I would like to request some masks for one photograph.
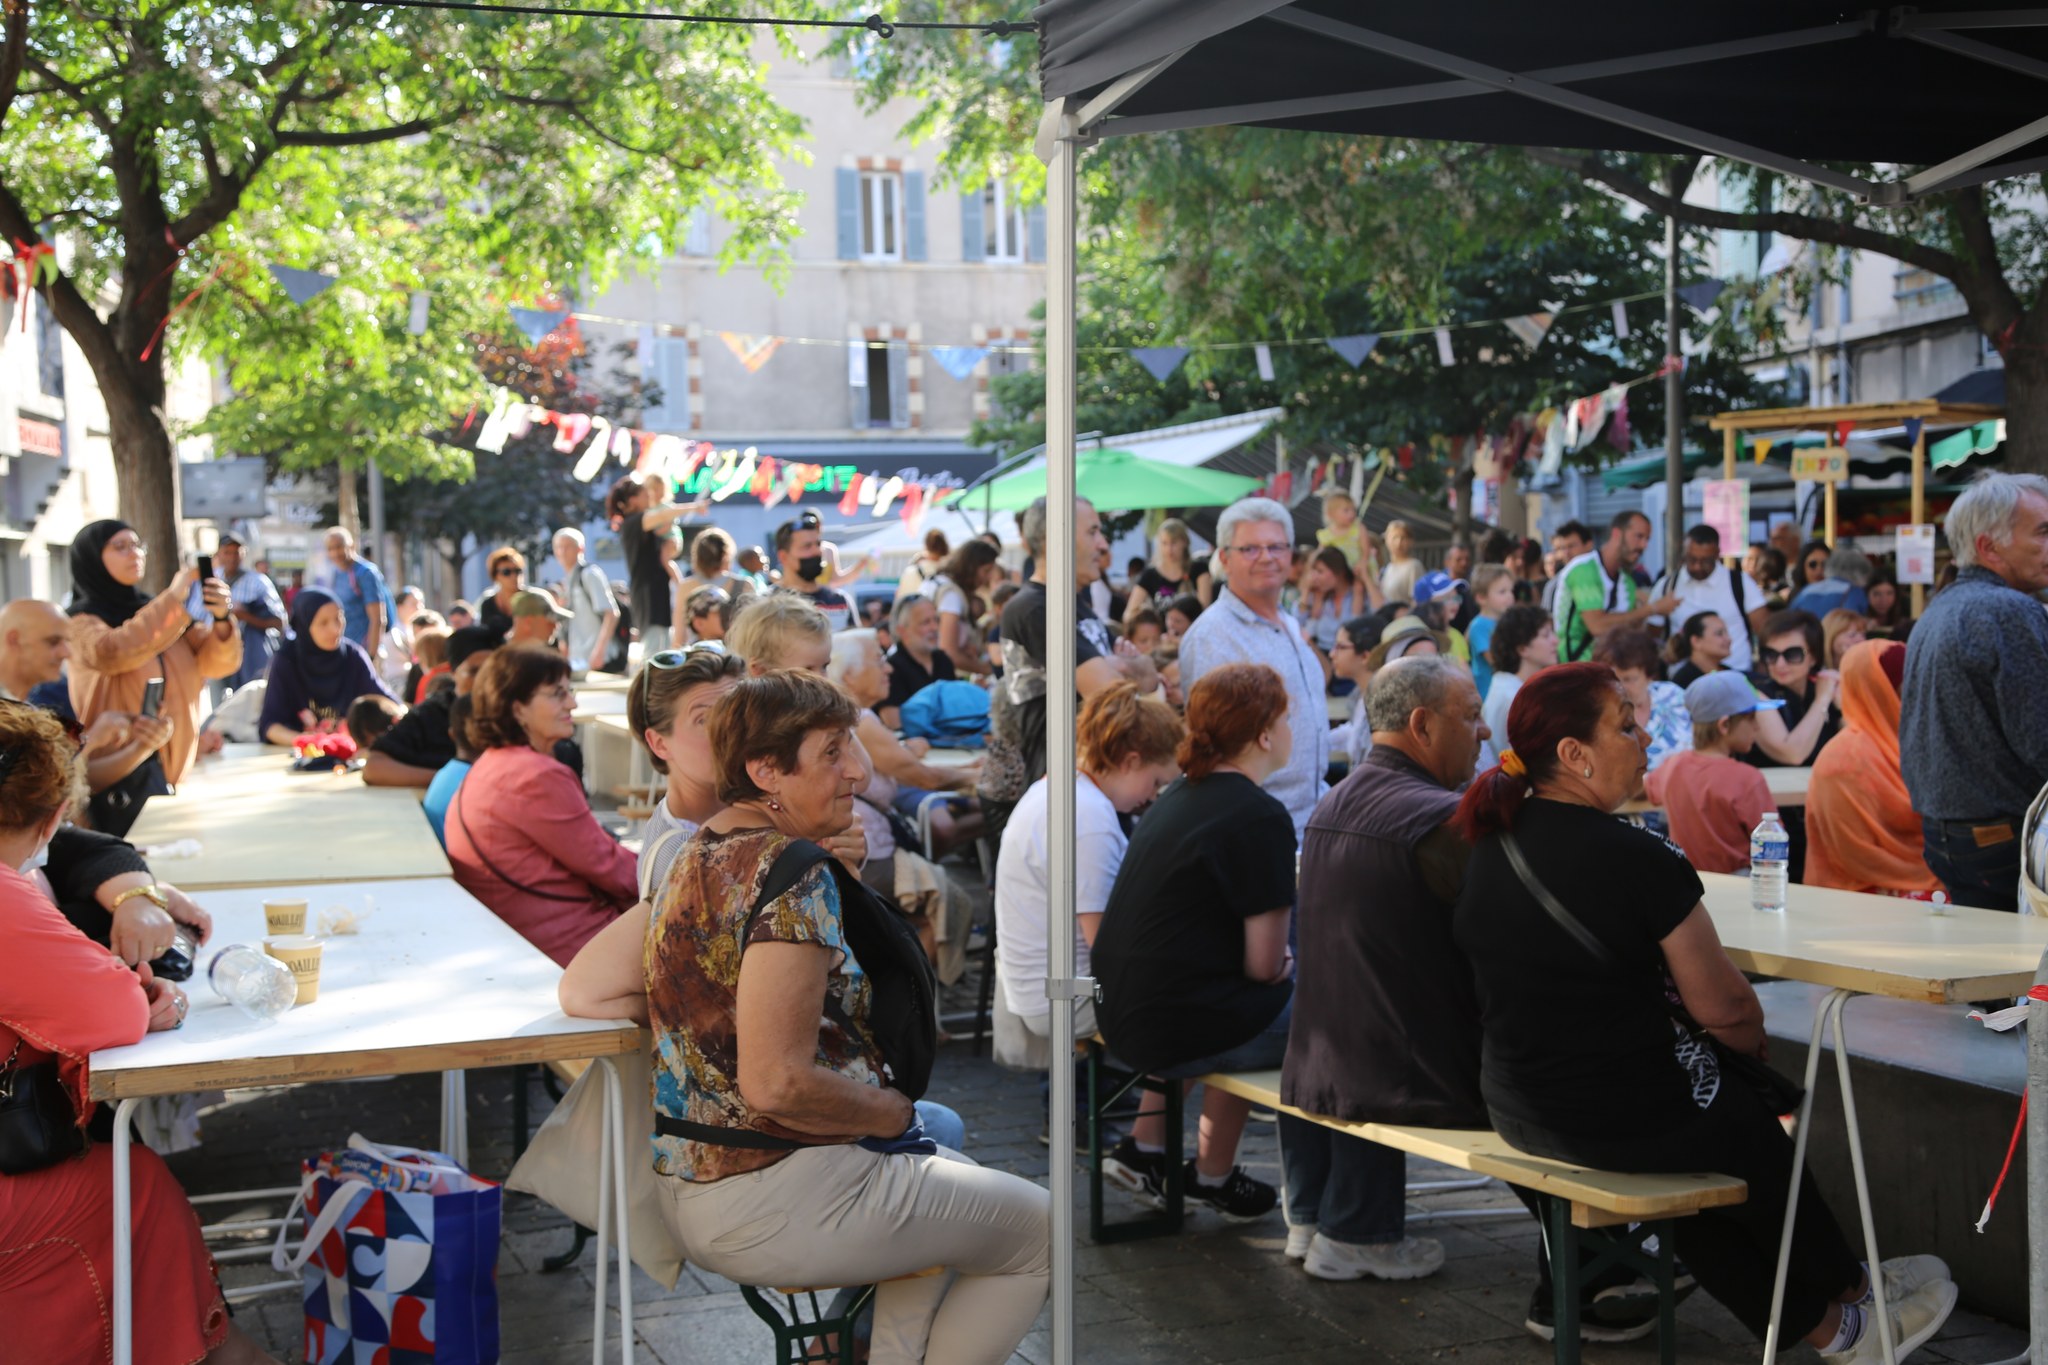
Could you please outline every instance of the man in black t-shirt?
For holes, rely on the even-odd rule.
[[[775,548],[781,568],[780,589],[804,596],[826,616],[834,633],[847,629],[853,624],[852,607],[848,599],[823,580],[828,576],[823,551],[819,516],[814,512],[805,512],[798,518],[779,527],[775,535]]]
[[[896,602],[891,623],[897,641],[884,657],[890,669],[890,691],[884,702],[876,709],[880,719],[892,729],[899,727],[901,705],[932,682],[956,680],[957,674],[951,658],[938,646],[938,615],[933,600],[914,593]]]
[[[1157,687],[1157,673],[1149,659],[1115,652],[1103,623],[1094,617],[1085,590],[1098,573],[1101,548],[1106,544],[1098,513],[1088,501],[1075,499],[1075,548],[1077,612],[1075,689],[1082,700],[1122,680],[1130,680],[1145,694]],[[1034,576],[1006,604],[1000,620],[1006,658],[1006,682],[1021,664],[1043,670],[1046,661],[1048,620],[1045,547],[1047,518],[1046,498],[1038,498],[1026,509],[1020,520],[1022,534],[1034,565]],[[1046,703],[1042,693],[1017,703],[1020,743],[1025,761],[1027,783],[1046,774]]]
[[[446,654],[455,686],[436,689],[403,716],[371,746],[363,771],[365,785],[426,788],[441,767],[456,758],[455,746],[449,730],[449,708],[455,696],[468,694],[476,675],[498,644],[495,634],[484,626],[467,626],[450,633]]]
[[[670,529],[679,518],[703,511],[709,504],[701,500],[684,505],[668,501],[668,480],[659,474],[625,475],[613,485],[606,496],[606,514],[617,523],[630,585],[631,619],[650,652],[669,647],[671,580],[664,551]]]

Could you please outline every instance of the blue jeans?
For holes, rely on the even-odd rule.
[[[1405,1153],[1282,1113],[1278,1119],[1287,1224],[1291,1226],[1314,1226],[1331,1241],[1353,1244],[1397,1243],[1405,1237]]]
[[[1923,852],[1929,868],[1944,886],[1954,904],[1979,908],[2017,912],[2023,819],[1960,822],[1923,818]],[[1996,842],[1980,844],[1978,831],[1983,831]]]
[[[1189,1079],[1213,1072],[1268,1070],[1281,1066],[1285,1056],[1292,1005],[1291,997],[1278,1014],[1261,1032],[1245,1042],[1218,1054],[1176,1066],[1157,1070],[1153,1074],[1166,1079]]]
[[[964,1151],[966,1134],[964,1122],[958,1114],[947,1106],[926,1100],[914,1101],[915,1109],[927,1136],[941,1146],[956,1151]]]

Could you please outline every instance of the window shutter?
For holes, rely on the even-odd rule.
[[[1047,223],[1045,206],[1041,204],[1030,208],[1028,212],[1028,237],[1026,259],[1033,262],[1043,262],[1047,260]]]
[[[983,193],[979,188],[961,195],[962,237],[962,260],[969,263],[978,263],[985,260],[986,252]]]
[[[843,260],[857,260],[860,255],[860,172],[851,168],[839,168],[836,173],[837,256]]]
[[[695,257],[702,257],[711,255],[711,238],[708,208],[700,205],[692,210],[687,220],[682,254]]]
[[[866,382],[867,342],[853,342],[848,348],[849,425],[856,430],[868,428],[870,393]]]
[[[909,171],[903,175],[904,199],[905,245],[904,256],[908,261],[925,261],[927,255],[925,172]]]
[[[660,388],[660,401],[644,405],[642,421],[648,430],[673,432],[687,430],[689,422],[688,340],[681,337],[654,336],[650,343],[643,339],[641,371],[644,383]]]
[[[890,427],[898,429],[907,428],[910,424],[908,357],[908,342],[893,341],[888,344],[887,356],[890,390],[889,401]]]

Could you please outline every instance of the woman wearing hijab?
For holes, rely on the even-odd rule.
[[[181,567],[164,591],[152,598],[138,587],[146,569],[146,549],[138,533],[123,521],[102,519],[83,528],[69,549],[71,570],[69,694],[79,724],[89,726],[103,712],[140,713],[148,681],[159,678],[164,682],[157,714],[171,725],[171,736],[152,761],[160,766],[161,782],[180,782],[197,751],[200,702],[206,680],[231,677],[242,664],[242,640],[230,614],[232,599],[228,586],[214,578],[203,582],[204,621],[187,612],[187,601],[198,578],[196,567]]]
[[[304,732],[327,720],[339,721],[357,698],[367,694],[392,695],[361,646],[344,637],[344,614],[338,600],[324,590],[309,588],[301,590],[290,611],[292,637],[273,659],[258,729],[268,743],[288,746]]]
[[[1924,860],[1921,820],[1912,807],[1901,771],[1899,728],[1906,645],[1890,641],[1868,641],[1849,649],[1843,658],[1839,696],[1843,727],[1822,749],[1812,765],[1806,813],[1807,847],[1804,880],[1809,885],[1876,893],[1925,896],[1942,888]]]

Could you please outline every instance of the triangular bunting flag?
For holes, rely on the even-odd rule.
[[[1327,338],[1327,344],[1355,370],[1374,349],[1379,339],[1379,333],[1369,333]]]
[[[1850,435],[1854,430],[1856,425],[1854,421],[1837,422],[1833,427],[1835,439],[1834,443],[1838,446],[1846,446]]]
[[[1567,446],[1566,416],[1554,409],[1547,409],[1544,414],[1539,414],[1539,423],[1543,424],[1544,436],[1543,450],[1538,470],[1544,475],[1554,475],[1560,471]]]
[[[1365,487],[1366,459],[1361,456],[1353,460],[1348,491],[1355,505],[1361,505],[1361,514]]]
[[[965,381],[990,353],[990,348],[986,346],[936,346],[931,348],[930,354],[944,370],[956,380]]]
[[[1265,343],[1256,343],[1253,348],[1258,377],[1265,382],[1272,382],[1276,379],[1271,347]]]
[[[273,263],[268,265],[268,269],[285,293],[297,304],[304,305],[338,281],[337,277],[319,272],[284,266]]]
[[[1612,414],[1608,427],[1608,442],[1617,451],[1626,454],[1632,449],[1632,434],[1629,421],[1627,390],[1618,385],[1609,389],[1606,395]]]
[[[408,334],[416,336],[424,335],[427,330],[430,304],[430,295],[425,290],[416,290],[410,292],[407,330]]]
[[[1753,463],[1760,465],[1765,462],[1774,444],[1773,440],[1769,438],[1757,438],[1752,441],[1752,455]]]
[[[1617,299],[1611,305],[1611,314],[1614,333],[1617,340],[1627,340],[1631,334],[1625,303]]]
[[[532,346],[538,346],[558,327],[568,318],[568,310],[542,310],[515,306],[508,309],[516,326]]]
[[[569,454],[586,439],[591,429],[592,419],[589,414],[556,413],[552,415],[558,432],[552,448],[559,453]]]
[[[1447,328],[1437,328],[1434,332],[1437,353],[1441,365],[1447,367],[1452,366],[1455,362],[1450,332]]]
[[[1505,320],[1505,325],[1531,351],[1538,349],[1554,321],[1555,314],[1547,310]]]
[[[1905,440],[1909,446],[1916,445],[1920,440],[1924,424],[1921,418],[1910,418],[1903,421]]]
[[[1713,306],[1722,291],[1722,281],[1712,278],[1677,287],[1677,297],[1697,311],[1704,311]]]
[[[782,343],[783,338],[779,336],[761,336],[724,331],[718,334],[735,357],[749,373],[756,373],[763,367]]]
[[[856,515],[860,504],[859,496],[865,476],[857,472],[849,479],[838,507],[840,514],[844,517],[852,517]]]
[[[1156,381],[1163,382],[1178,368],[1189,352],[1189,348],[1182,346],[1132,348],[1130,356],[1147,370]]]
[[[588,425],[594,429],[594,434],[572,471],[572,476],[581,482],[590,482],[602,468],[610,451],[610,435],[609,424],[603,417],[588,419]]]

